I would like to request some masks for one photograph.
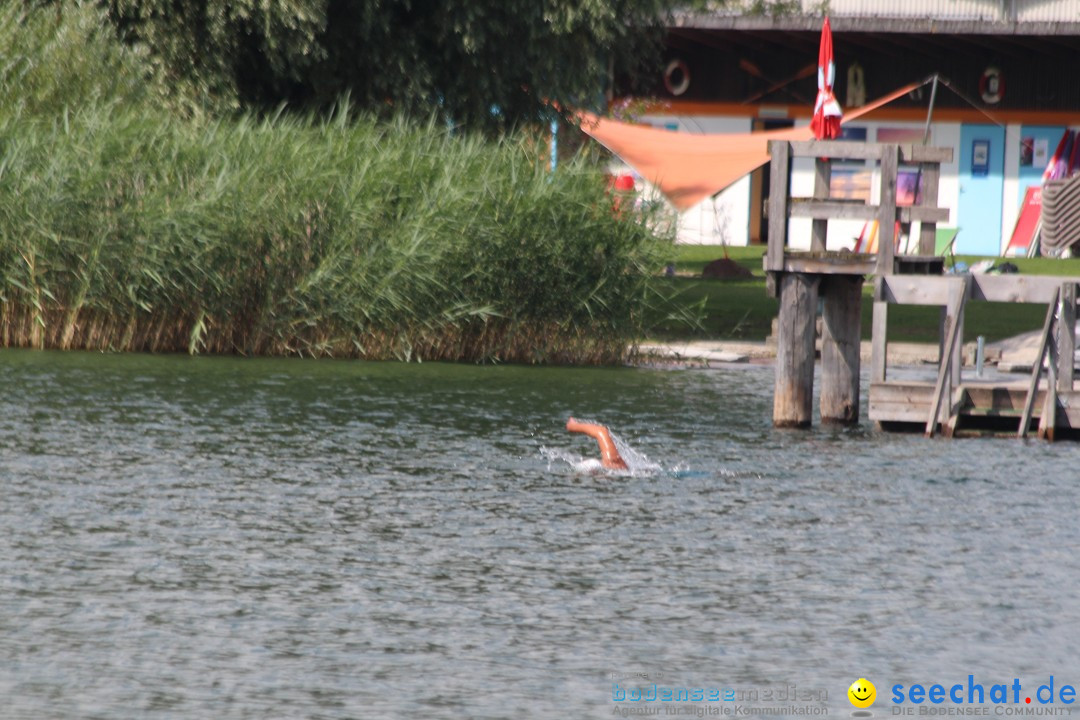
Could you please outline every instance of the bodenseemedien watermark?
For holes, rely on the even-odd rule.
[[[641,716],[669,716],[755,718],[792,718],[829,716],[829,709],[822,704],[828,700],[828,690],[821,688],[800,688],[794,684],[781,687],[734,687],[715,685],[668,684],[663,682],[663,673],[635,672],[610,673],[611,687],[612,714],[624,717]]]

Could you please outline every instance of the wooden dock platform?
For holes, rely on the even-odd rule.
[[[947,435],[966,430],[984,431],[1013,434],[1018,434],[1028,391],[1026,383],[1016,382],[1005,384],[983,381],[964,381],[953,392],[948,426],[942,432]],[[924,431],[934,400],[935,384],[930,382],[889,381],[871,384],[869,391],[869,416],[884,428]],[[1058,394],[1057,429],[1080,429],[1080,393]],[[1046,398],[1046,388],[1039,388],[1035,394],[1033,411],[1028,419],[1027,433],[1035,431],[1041,418]]]
[[[770,143],[769,247],[764,260],[769,292],[779,299],[773,422],[777,427],[805,427],[811,423],[815,348],[815,321],[820,301],[822,319],[820,411],[823,423],[858,423],[862,286],[867,276],[874,276],[869,419],[885,429],[920,428],[929,436],[984,429],[1003,430],[1025,437],[1034,427],[1041,437],[1052,440],[1058,432],[1080,429],[1080,394],[1073,387],[1078,278],[1011,275],[943,275],[943,259],[933,254],[937,223],[948,220],[948,210],[936,207],[940,164],[952,160],[951,149],[920,146],[824,141]],[[961,357],[965,308],[972,302],[1038,303],[1048,306],[1038,355],[1028,382],[963,378]],[[888,365],[888,307],[898,304],[940,306],[939,361],[933,382],[890,377]],[[829,198],[831,163],[836,159],[879,162],[878,204],[839,202]],[[876,253],[835,252],[826,249],[827,224],[831,219],[875,219],[885,231]],[[800,157],[814,159],[815,181],[813,198],[790,197],[791,161]],[[897,171],[901,164],[918,166],[922,191],[915,206],[896,206]],[[918,244],[913,254],[901,254],[887,232],[897,223],[918,223]],[[813,218],[810,250],[788,248],[789,219],[797,217]]]

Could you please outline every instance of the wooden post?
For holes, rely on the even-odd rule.
[[[1034,361],[1030,382],[1019,424],[1018,437],[1025,438],[1028,431],[1044,360],[1052,343],[1051,337],[1054,330],[1054,322],[1057,315],[1057,308],[1061,290],[1056,289],[1048,307],[1041,336],[1039,348]]]
[[[970,292],[970,276],[961,276],[958,289],[950,292],[946,311],[952,318],[952,323],[956,326],[957,340],[951,347],[952,356],[950,364],[950,374],[948,380],[948,392],[946,397],[952,398],[953,389],[959,386],[961,379],[963,355],[965,303]]]
[[[938,374],[931,405],[931,411],[926,424],[925,433],[926,437],[933,437],[939,421],[949,437],[956,426],[952,420],[953,410],[952,403],[954,386],[959,384],[959,368],[956,364],[960,355],[957,351],[962,347],[963,325],[963,313],[966,300],[970,293],[970,276],[964,276],[954,281],[950,280],[951,287],[949,291],[946,321],[946,338],[939,351],[940,361]]]
[[[871,383],[882,383],[886,381],[887,373],[887,331],[888,303],[881,300],[875,300],[873,304],[872,326],[871,369]]]
[[[813,196],[815,200],[827,200],[830,196],[831,162],[828,158],[815,158],[815,182]],[[823,253],[826,249],[828,219],[821,218],[812,220],[811,251]]]
[[[768,241],[765,270],[770,271],[782,271],[784,267],[784,255],[787,236],[789,190],[790,144],[785,141],[771,141],[768,146],[771,157],[770,170],[770,196],[768,206]]]
[[[1073,282],[1064,282],[1061,288],[1058,316],[1059,320],[1057,328],[1058,334],[1057,346],[1058,352],[1057,385],[1058,392],[1072,392],[1074,382],[1074,362],[1076,342],[1075,332],[1076,322],[1077,285]]]
[[[936,163],[924,163],[920,165],[922,182],[921,207],[937,207],[940,175],[940,165]],[[925,256],[936,256],[936,223],[924,221],[920,223],[920,234],[918,246],[918,254]]]
[[[896,206],[896,193],[899,151],[898,145],[882,145],[880,172],[880,198],[878,218],[878,248],[876,272],[880,275],[889,275],[894,273]]]
[[[1045,395],[1043,408],[1037,432],[1039,438],[1051,442],[1055,441],[1057,401],[1057,389],[1056,364],[1052,360],[1047,366],[1048,374],[1047,389]]]
[[[855,275],[822,276],[820,292],[823,297],[823,313],[821,363],[822,381],[820,407],[822,423],[857,424],[859,420],[860,375],[861,309],[863,277]]]
[[[812,420],[813,381],[815,354],[815,321],[817,305],[818,276],[804,273],[785,273],[779,278],[779,307],[773,423],[777,427],[808,427]]]

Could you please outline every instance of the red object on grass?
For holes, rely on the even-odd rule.
[[[1034,241],[1041,214],[1042,187],[1040,185],[1027,188],[1019,216],[1016,222],[1013,233],[1003,255],[1004,256],[1021,257],[1027,256],[1032,242]]]

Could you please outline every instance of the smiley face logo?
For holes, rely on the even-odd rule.
[[[863,677],[851,684],[848,690],[848,697],[853,706],[860,708],[866,708],[872,705],[876,698],[876,689],[874,685]]]

